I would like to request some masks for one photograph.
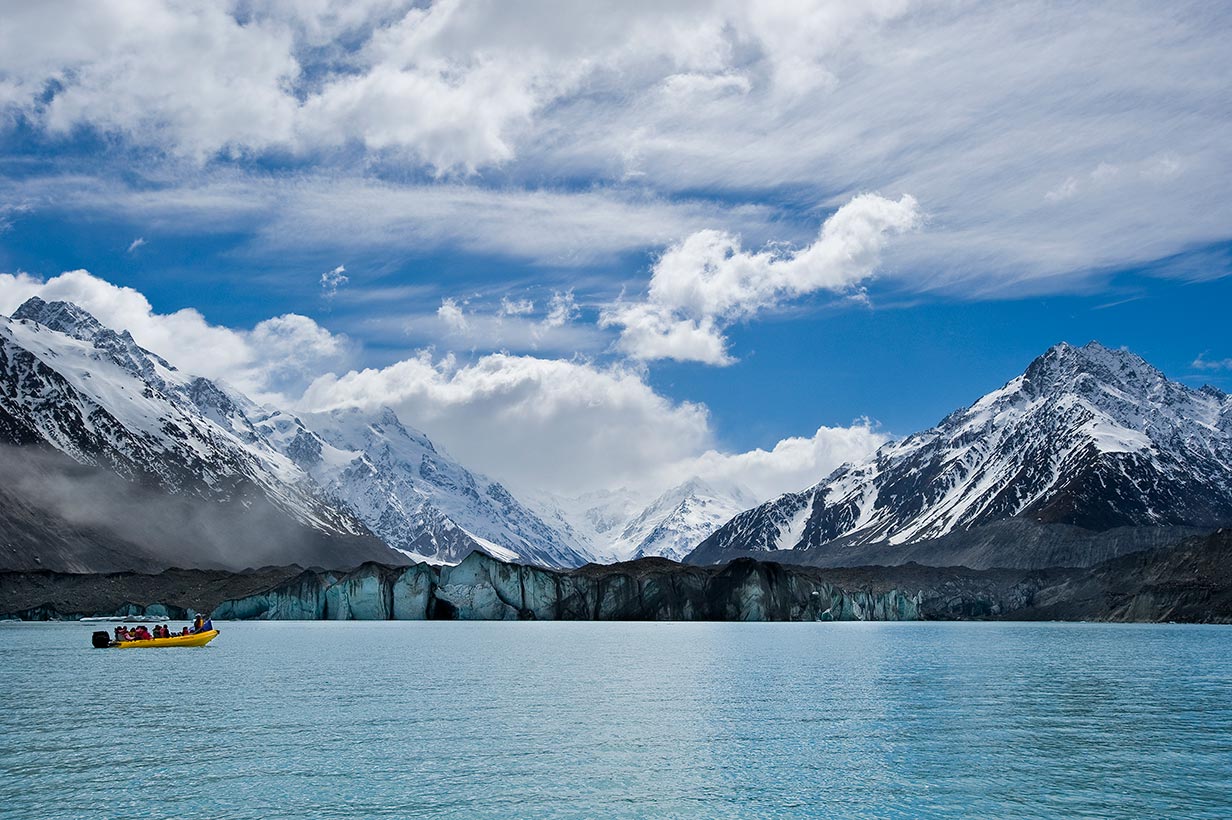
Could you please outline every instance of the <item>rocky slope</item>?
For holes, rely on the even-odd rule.
[[[925,431],[885,445],[866,463],[846,465],[809,490],[785,495],[740,514],[699,545],[687,560],[705,564],[782,550],[801,551],[814,563],[923,558],[930,552],[906,548],[1011,520],[1066,526],[1050,529],[1060,540],[1073,539],[1075,528],[1097,533],[1117,528],[1189,527],[1209,530],[1232,521],[1232,398],[1213,388],[1193,389],[1173,381],[1132,353],[1107,349],[1094,342],[1080,348],[1061,343],[1034,361],[1024,374]],[[1018,538],[986,543],[980,560],[985,566],[1048,565],[1050,536],[1037,540],[1036,558],[1018,552]],[[1137,549],[1144,536],[1123,538],[1124,549]],[[934,560],[951,561],[956,550],[940,548]],[[1108,556],[1093,547],[1087,551],[1095,559]],[[856,547],[879,545],[865,552]]]
[[[1091,568],[978,570],[909,565],[828,569],[739,560],[721,568],[681,565],[658,558],[561,572],[509,564],[476,553],[454,567],[421,564],[409,567],[368,564],[348,573],[272,568],[239,574],[173,570],[159,574],[68,575],[44,572],[0,573],[0,614],[35,619],[100,615],[183,617],[191,611],[212,611],[215,618],[382,620],[461,619],[664,620],[776,620],[1047,619],[1232,623],[1232,531],[1228,530],[1102,562]]]

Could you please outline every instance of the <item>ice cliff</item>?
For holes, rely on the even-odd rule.
[[[742,559],[722,568],[687,567],[653,559],[622,565],[585,567],[575,571],[556,571],[502,562],[476,551],[456,566],[415,565],[403,568],[369,563],[347,574],[309,571],[262,592],[224,601],[214,611],[215,619],[456,620],[693,620],[754,621],[911,620],[921,618],[916,597],[897,589],[867,590],[842,588],[816,578],[811,571]]]

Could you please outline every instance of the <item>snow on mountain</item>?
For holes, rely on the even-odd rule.
[[[681,561],[702,541],[722,525],[757,501],[745,490],[736,486],[720,490],[697,477],[664,493],[624,526],[614,544],[615,551],[627,560],[651,556],[658,556]]]
[[[219,389],[209,381],[182,374],[161,358],[139,347],[128,333],[104,328],[90,315],[74,305],[31,298],[8,319],[0,317],[0,435],[7,444],[47,443],[82,464],[106,467],[125,478],[213,501],[231,501],[255,490],[296,519],[320,531],[351,535],[367,534],[367,530],[355,517],[325,501],[294,463],[248,431],[247,438],[202,413],[196,402]]]
[[[183,374],[163,359],[137,345],[129,334],[106,328],[78,306],[32,298],[9,318],[0,318],[0,444],[49,444],[78,463],[108,469],[124,478],[174,494],[194,496],[212,502],[250,504],[259,495],[300,523],[322,532],[370,539],[373,533],[397,551],[365,556],[395,558],[400,553],[416,560],[456,563],[478,547],[499,558],[556,566],[575,566],[586,562],[559,533],[514,498],[501,484],[470,472],[439,451],[423,434],[403,426],[389,409],[368,416],[354,409],[298,416],[276,408],[260,406],[226,384]]]
[[[723,523],[756,502],[748,491],[736,486],[726,487],[694,478],[666,491],[649,503],[629,490],[593,492],[573,499],[541,499],[540,512],[573,538],[595,563],[609,563],[653,556],[680,560]]]
[[[912,543],[1015,517],[1046,523],[1063,523],[1098,531],[1133,526],[1216,526],[1232,521],[1232,398],[1213,388],[1194,389],[1172,381],[1135,354],[1091,343],[1081,348],[1059,343],[1033,362],[1022,375],[941,421],[936,427],[885,445],[865,463],[844,465],[816,486],[799,493],[789,493],[739,515],[700,545],[690,560],[708,563],[751,551],[815,549],[827,544]]]
[[[615,550],[614,545],[623,527],[643,509],[645,501],[632,491],[622,488],[614,490],[598,490],[572,498],[542,493],[533,493],[526,496],[538,516],[556,530],[591,563],[610,563],[623,560],[624,556]]]
[[[500,559],[558,567],[579,566],[587,560],[568,545],[567,539],[512,496],[500,483],[469,471],[440,451],[423,433],[404,426],[389,407],[370,413],[352,408],[294,416],[281,411],[271,411],[255,422],[261,434],[311,475],[333,497],[345,503],[384,541],[415,560],[456,564],[477,547]]]

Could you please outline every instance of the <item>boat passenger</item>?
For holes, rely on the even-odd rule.
[[[199,614],[195,617],[192,629],[193,634],[199,633],[202,629],[204,625],[204,618]]]

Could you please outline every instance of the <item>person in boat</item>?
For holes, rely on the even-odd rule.
[[[116,642],[128,640],[128,631],[126,627],[122,625],[120,625],[115,628],[115,638]]]
[[[153,636],[150,632],[144,625],[139,625],[134,631],[133,640],[151,640]]]
[[[192,629],[192,633],[195,634],[201,632],[204,626],[204,619],[199,613],[195,617]]]

